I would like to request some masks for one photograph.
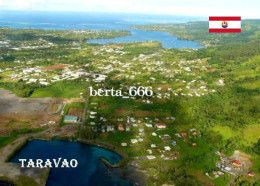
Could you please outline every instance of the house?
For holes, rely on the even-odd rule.
[[[146,124],[145,123],[146,127],[152,128],[154,126],[151,124]]]
[[[37,79],[29,79],[28,83],[36,83],[37,81]]]
[[[185,137],[189,134],[185,132],[181,133],[182,138],[183,137]]]
[[[123,118],[119,118],[117,119],[119,122],[123,122],[125,120]]]
[[[127,145],[127,143],[121,143],[121,146],[126,147]]]
[[[130,121],[134,123],[135,122],[137,121],[133,118],[130,118]]]
[[[49,121],[48,124],[51,125],[55,124],[57,122],[53,121]]]
[[[80,118],[77,116],[70,115],[66,115],[64,118],[64,123],[76,123],[80,122]]]
[[[246,174],[251,177],[255,176],[255,172],[251,171],[250,171]]]
[[[224,86],[225,85],[224,80],[220,79],[216,84],[219,86]]]
[[[47,82],[38,82],[42,85],[47,86],[50,84]]]
[[[138,140],[136,139],[131,139],[131,143],[133,143],[133,144],[138,142]]]
[[[165,146],[164,148],[166,151],[170,151],[171,149],[169,146]]]
[[[107,127],[103,126],[102,125],[101,130],[103,133],[106,132],[105,128]]]
[[[107,132],[113,132],[114,130],[114,126],[107,126]]]
[[[166,140],[170,140],[172,138],[167,134],[163,134],[165,135],[159,135],[160,138],[165,141]]]
[[[156,136],[158,135],[154,132],[153,131],[152,136]]]
[[[118,124],[118,130],[120,131],[124,131],[124,127],[123,124]]]
[[[177,145],[177,142],[176,141],[172,141],[172,145],[175,146]]]
[[[165,129],[166,128],[166,124],[162,123],[158,123],[157,125],[156,123],[156,128],[161,129]]]
[[[105,81],[105,80],[107,76],[106,75],[98,74],[96,76],[95,74],[95,79],[93,79],[93,82],[99,83],[100,82]]]
[[[151,148],[156,148],[156,145],[155,144],[151,144]]]
[[[232,164],[236,166],[241,166],[241,163],[237,160],[233,160]]]
[[[126,126],[126,131],[130,131],[130,129],[131,129],[129,124],[127,125]]]
[[[228,166],[223,169],[229,172],[230,170],[231,172],[231,167],[228,167]]]
[[[197,143],[192,143],[192,146],[195,146],[193,147],[197,146]]]
[[[147,156],[147,159],[152,160],[152,159],[156,159],[156,157],[151,155]]]

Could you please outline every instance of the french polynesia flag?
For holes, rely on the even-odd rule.
[[[235,16],[229,17],[231,16],[222,17],[210,16],[209,19],[209,33],[240,33],[241,31],[241,17],[239,16]]]

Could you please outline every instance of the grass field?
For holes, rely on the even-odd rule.
[[[246,127],[243,131],[243,138],[242,143],[247,146],[251,146],[257,142],[260,135],[260,124],[253,124],[255,125],[250,125]]]
[[[260,87],[260,80],[257,80],[253,81],[244,83],[241,85],[243,88],[250,89],[259,89]]]
[[[72,82],[68,81],[70,82],[58,82],[47,87],[45,87],[38,89],[34,91],[31,97],[33,98],[48,97],[53,97],[68,98],[72,98],[79,97],[81,92],[85,93],[87,88],[86,83],[80,82]]]
[[[212,129],[212,131],[218,132],[223,138],[225,140],[235,137],[239,136],[240,135],[240,131],[236,131],[227,126],[226,126],[216,125],[218,126],[214,126]]]
[[[241,143],[246,146],[251,146],[255,144],[257,142],[260,135],[260,124],[252,124],[254,125],[250,125],[246,126],[243,130],[234,130],[227,126],[215,126],[212,130],[219,133],[223,138],[225,140],[229,140],[227,139],[238,137],[242,137]]]

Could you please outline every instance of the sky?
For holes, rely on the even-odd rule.
[[[101,12],[132,13],[155,14],[181,15],[192,16],[242,16],[242,18],[260,18],[260,13],[259,9],[260,5],[260,0],[0,0],[0,11],[7,10],[37,11],[63,11],[96,12]]]

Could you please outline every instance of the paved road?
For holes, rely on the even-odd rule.
[[[84,125],[86,120],[86,116],[88,107],[90,95],[88,88],[87,90],[85,102],[83,113],[82,120],[82,124]]]

